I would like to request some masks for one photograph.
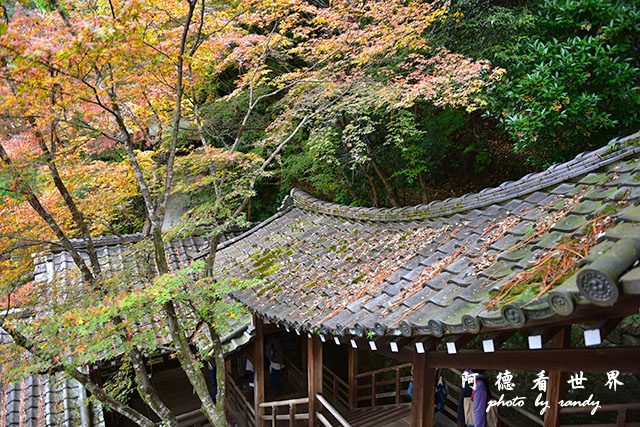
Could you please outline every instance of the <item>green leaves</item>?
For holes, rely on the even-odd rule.
[[[518,54],[512,58],[502,57],[509,61],[508,72],[503,83],[495,87],[491,95],[491,112],[496,115],[515,143],[517,150],[528,154],[533,162],[540,165],[565,160],[583,150],[602,145],[613,136],[635,130],[640,119],[640,113],[632,106],[640,104],[640,92],[637,87],[640,63],[637,57],[630,59],[636,49],[629,42],[631,34],[630,26],[640,25],[639,8],[630,4],[613,1],[592,1],[544,0],[536,5],[536,19],[530,42],[521,44],[514,50]]]

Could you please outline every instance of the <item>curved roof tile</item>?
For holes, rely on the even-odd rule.
[[[225,243],[219,252],[235,261],[220,266],[220,273],[238,278],[259,276],[265,283],[232,295],[254,312],[286,327],[333,334],[414,335],[472,332],[507,327],[521,327],[529,321],[570,314],[578,304],[613,305],[620,293],[640,293],[640,273],[633,266],[640,256],[640,211],[635,206],[640,200],[640,145],[640,132],[591,152],[579,154],[576,159],[481,192],[418,206],[388,209],[353,207],[322,201],[297,188],[291,191],[278,213],[248,232]],[[590,251],[584,260],[572,259],[567,272],[547,288],[541,286],[540,269],[548,265],[550,256],[564,253],[566,246],[579,244]],[[595,222],[604,232],[596,236],[587,231]],[[511,287],[511,299],[497,299]]]

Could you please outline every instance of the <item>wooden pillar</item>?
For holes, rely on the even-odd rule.
[[[308,356],[308,339],[304,337],[301,336],[300,338],[302,353],[301,362],[301,366],[302,370],[306,370],[307,366]]]
[[[264,402],[265,397],[264,392],[265,377],[264,360],[264,326],[262,320],[254,315],[255,336],[253,353],[254,377],[254,401],[256,418],[255,423],[256,427],[263,427],[262,411],[259,405]]]
[[[413,367],[413,383],[411,411],[411,427],[434,427],[434,408],[435,386],[435,369],[428,366],[427,359],[427,352],[419,353],[414,350]]]
[[[349,348],[348,361],[348,375],[349,397],[349,409],[355,409],[357,405],[357,382],[355,377],[358,372],[358,350],[350,346]]]
[[[565,386],[564,376],[562,371],[550,371],[547,393],[547,399],[549,407],[545,413],[544,422],[544,427],[553,427],[559,425],[560,417],[560,410],[558,403],[561,398],[564,394]],[[552,348],[569,348],[571,336],[571,326],[565,326],[558,331],[552,340]]]
[[[322,394],[322,369],[323,363],[322,356],[322,343],[317,335],[313,335],[312,337],[307,339],[308,347],[307,345],[308,361],[307,367],[308,379],[309,415],[309,427],[314,427],[318,425],[315,415],[318,412],[322,409],[322,404],[316,399],[316,394]]]

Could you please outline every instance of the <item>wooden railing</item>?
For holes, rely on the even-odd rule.
[[[270,421],[271,427],[276,427],[279,421],[288,421],[288,425],[292,427],[295,426],[298,420],[308,420],[309,418],[308,409],[304,409],[307,412],[303,412],[298,406],[306,405],[308,408],[309,398],[292,399],[281,401],[265,402],[260,404],[260,411],[265,413],[260,415],[264,421]],[[282,415],[278,413],[282,411]]]
[[[317,399],[334,419],[343,427],[351,427],[350,425],[330,403],[321,395],[317,393],[316,397]],[[316,418],[326,427],[333,427],[333,424],[320,412],[316,412]]]
[[[323,366],[323,392],[327,398],[331,399],[333,402],[341,404],[348,409],[349,406],[349,386],[345,381],[338,377],[335,373],[325,366]]]
[[[626,404],[602,404],[598,410],[598,412],[617,412],[616,424],[589,424],[589,427],[621,427],[625,426],[630,427],[640,427],[640,423],[631,423],[627,421],[627,416],[629,411],[633,411],[640,410],[640,403],[630,403]],[[591,412],[592,407],[568,407],[566,408],[560,408],[560,414],[566,414],[587,413]],[[565,424],[561,424],[560,427],[580,427],[578,426]]]
[[[384,403],[393,403],[397,404],[401,403],[402,396],[407,395],[409,384],[412,379],[411,372],[412,363],[407,363],[390,367],[358,374],[354,376],[356,385],[356,403],[364,401],[368,403],[366,406],[374,407],[378,405],[380,399],[388,399],[393,398],[393,402],[382,402]]]
[[[179,426],[184,427],[202,427],[210,425],[209,422],[200,409],[198,409],[176,416]]]
[[[285,371],[288,380],[294,385],[296,389],[303,390],[307,390],[307,381],[306,372],[302,372],[291,360],[285,357],[284,359]]]
[[[226,375],[226,397],[227,401],[225,402],[230,410],[230,414],[239,427],[255,427],[255,410],[252,404],[248,402],[244,395],[230,375]]]

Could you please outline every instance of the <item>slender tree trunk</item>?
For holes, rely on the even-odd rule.
[[[44,154],[55,185],[72,215],[74,221],[80,230],[87,245],[87,250],[91,263],[91,267],[94,279],[101,274],[101,269],[96,251],[82,212],[78,208],[63,182],[60,176],[56,165],[53,159],[53,155],[46,145],[40,131],[36,130],[36,137]],[[164,421],[167,426],[178,426],[177,421],[174,414],[164,403],[160,398],[155,388],[149,379],[143,359],[138,349],[134,347],[129,354],[136,377],[138,390],[141,397],[146,404]],[[112,321],[117,324],[123,321],[118,317]],[[88,284],[96,289],[95,280]],[[54,131],[52,122],[52,133]]]
[[[401,205],[391,182],[382,168],[375,159],[372,155],[370,148],[367,148],[369,154],[370,162],[374,169],[376,173],[382,182],[387,194],[389,200],[393,207],[400,207]]]
[[[371,192],[370,197],[372,202],[375,207],[381,207],[381,205],[378,190],[376,186],[375,180],[373,176],[367,171],[364,165],[360,164],[361,169],[365,175],[368,181],[371,188]]]
[[[137,382],[137,388],[140,395],[143,400],[154,412],[160,416],[166,426],[173,427],[178,427],[178,422],[174,413],[166,406],[157,393],[155,386],[150,381],[143,357],[137,349],[133,349],[129,354]]]
[[[348,178],[342,169],[340,169],[340,173],[343,179],[343,183],[345,187],[354,200],[355,201],[359,200],[360,198],[355,191],[348,181]]]
[[[207,277],[213,277],[214,273],[213,268],[214,268],[217,251],[217,247],[221,239],[221,232],[216,232],[210,240],[210,249],[208,254],[205,260],[205,273]]]
[[[85,265],[85,271],[84,278],[88,285],[102,293],[95,278],[101,274],[98,257],[82,213],[78,208],[63,182],[53,158],[53,151],[48,149],[41,132],[37,129],[33,129],[40,147],[44,154],[51,175],[55,185],[69,210],[76,225],[81,232],[87,244],[87,249],[91,263],[91,273]],[[155,388],[148,379],[144,364],[137,363],[143,359],[135,346],[130,355],[138,383],[138,389],[142,398],[168,426],[178,426],[174,415],[159,397]],[[44,220],[47,215],[49,225],[58,236],[61,241],[68,240],[56,222],[54,218],[49,215],[40,204],[30,190],[31,205]],[[112,320],[116,325],[122,322],[119,316]],[[4,159],[5,163],[11,164],[7,155]],[[73,252],[80,257],[74,247]],[[52,123],[52,138],[54,130]],[[52,149],[54,142],[52,139]]]
[[[152,421],[137,411],[111,397],[101,388],[94,383],[85,375],[75,370],[67,373],[77,381],[98,400],[102,402],[128,418],[139,426],[148,427],[156,427],[156,423]]]
[[[193,387],[195,393],[201,402],[201,410],[213,426],[220,426],[224,425],[224,417],[221,418],[217,412],[216,407],[209,392],[205,378],[195,358],[181,327],[172,301],[168,301],[163,306],[164,312],[167,318],[170,333],[176,349],[176,353],[183,369]]]
[[[419,173],[418,176],[419,184],[421,188],[421,194],[422,202],[423,204],[427,204],[429,200],[428,197],[428,189],[425,176],[423,173]]]
[[[224,417],[224,400],[226,396],[226,377],[224,353],[220,336],[211,325],[208,325],[210,335],[213,346],[216,370],[216,377],[218,388],[217,400],[216,407],[218,414]]]

